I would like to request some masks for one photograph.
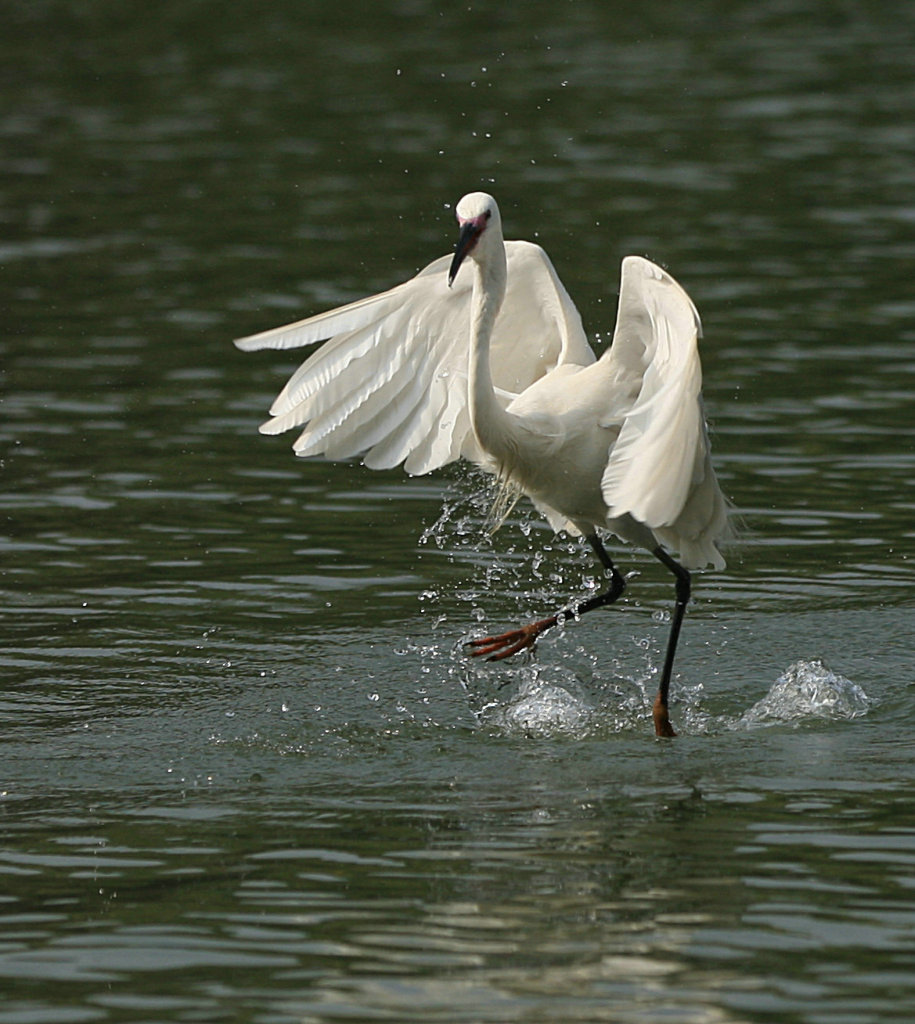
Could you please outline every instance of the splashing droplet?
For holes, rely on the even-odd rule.
[[[800,660],[792,664],[778,679],[765,697],[750,708],[735,724],[734,728],[750,728],[775,724],[799,724],[808,719],[845,720],[865,715],[873,702],[856,683],[832,671],[821,658],[808,661]]]

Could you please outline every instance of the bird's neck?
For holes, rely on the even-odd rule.
[[[484,263],[474,262],[474,279],[471,305],[469,381],[471,421],[475,435],[481,446],[501,463],[504,459],[503,449],[507,434],[506,428],[508,416],[495,396],[490,363],[490,343],[494,325],[505,295],[507,279],[507,266],[504,247],[500,246]]]

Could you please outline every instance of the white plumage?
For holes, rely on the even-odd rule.
[[[396,288],[319,315],[236,341],[242,350],[296,348],[325,341],[293,375],[272,406],[264,434],[302,428],[294,447],[298,455],[342,459],[360,455],[370,469],[390,468],[402,463],[409,474],[425,474],[463,456],[497,475],[509,487],[526,493],[554,527],[586,536],[611,576],[610,591],[577,607],[578,613],[614,601],[625,585],[597,536],[604,529],[652,551],[677,576],[678,602],[654,718],[658,735],[674,735],[667,719],[667,690],[679,626],[689,593],[689,568],[724,567],[718,544],[727,536],[727,506],[712,468],[701,397],[700,321],[692,301],[671,276],[646,259],[630,255],[623,260],[617,321],[611,347],[597,360],[587,341],[579,315],[543,249],[525,241],[503,241],[499,211],[492,196],[473,192],[457,204],[461,235],[454,257],[442,257]],[[478,652],[500,659],[530,644],[569,610],[522,629],[475,642]],[[454,278],[465,257],[475,273]]]

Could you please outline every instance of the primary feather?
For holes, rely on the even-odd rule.
[[[449,289],[445,281],[449,256],[432,262],[413,278],[389,291],[304,320],[236,341],[241,350],[297,348],[326,341],[294,374],[270,408],[271,419],[260,429],[271,434],[306,426],[294,447],[298,454],[343,458],[363,453],[369,468],[388,468],[405,461],[407,471],[418,476],[462,457],[483,461],[470,429],[466,398],[467,342],[471,288],[468,281]],[[510,242],[506,245],[511,276],[518,286],[509,288],[498,322],[493,358],[493,379],[505,402],[562,361],[594,361],[577,312],[543,249],[528,242]]]

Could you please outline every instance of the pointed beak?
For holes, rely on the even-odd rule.
[[[468,221],[462,224],[459,237],[452,262],[450,266],[448,277],[448,286],[451,287],[461,264],[466,256],[472,251],[482,230],[478,224],[472,221]]]

